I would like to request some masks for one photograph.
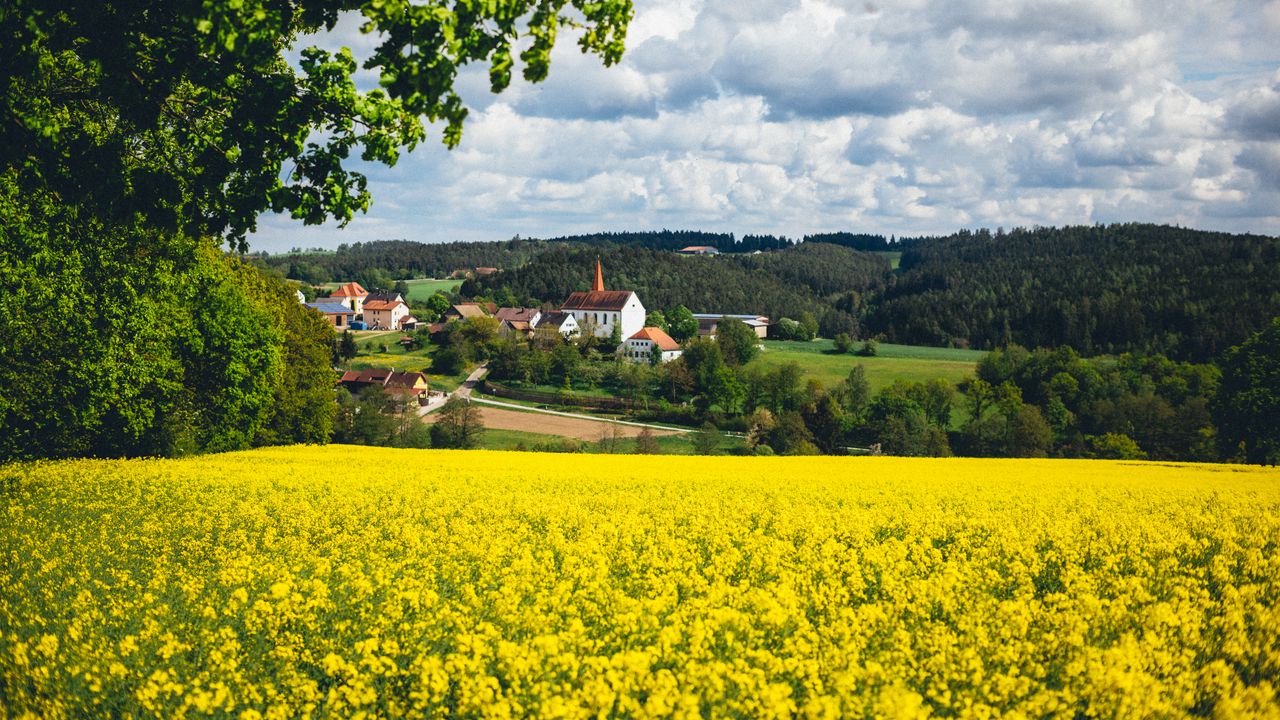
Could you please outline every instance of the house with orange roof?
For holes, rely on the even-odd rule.
[[[351,282],[343,285],[332,293],[331,297],[333,302],[337,302],[345,305],[352,310],[352,312],[359,316],[363,311],[363,305],[365,300],[369,294],[359,283]]]
[[[404,329],[405,321],[412,316],[408,306],[398,295],[393,298],[387,299],[382,298],[366,300],[363,305],[364,311],[364,321],[372,329]]]
[[[664,363],[669,362],[681,356],[682,350],[679,344],[659,327],[647,326],[626,339],[620,349],[623,358],[628,361],[639,363],[654,363],[654,353],[658,353],[657,362]]]
[[[601,264],[597,258],[595,278],[590,291],[572,292],[562,305],[560,310],[573,315],[579,328],[590,329],[598,337],[608,337],[619,327],[621,338],[627,338],[644,328],[646,312],[636,293],[626,290],[605,290]]]

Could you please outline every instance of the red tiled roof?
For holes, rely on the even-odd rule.
[[[363,310],[368,311],[393,310],[395,307],[406,304],[400,301],[395,301],[378,300],[374,301],[366,301],[363,305]]]
[[[332,293],[331,297],[363,297],[368,295],[367,291],[358,283],[352,282],[344,285]]]
[[[504,307],[498,309],[495,315],[498,320],[517,321],[523,321],[527,322],[540,312],[538,308],[526,308]]]
[[[648,340],[652,342],[663,351],[671,351],[680,349],[680,345],[664,331],[657,327],[645,327],[630,337],[629,340]]]
[[[425,377],[421,372],[393,371],[385,384],[389,387],[396,387],[411,388],[420,380],[425,381]]]
[[[618,311],[623,309],[633,294],[631,291],[594,291],[590,292],[572,292],[562,306],[562,310],[585,310]]]

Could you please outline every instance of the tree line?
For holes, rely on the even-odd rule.
[[[1201,231],[1145,223],[1054,228],[1018,229],[1008,233],[962,232],[947,237],[922,239],[908,245],[900,260],[900,274],[875,302],[866,319],[868,331],[898,343],[990,349],[1016,344],[1031,348],[1072,347],[1085,356],[1137,352],[1205,362],[1264,327],[1280,310],[1280,238]]]

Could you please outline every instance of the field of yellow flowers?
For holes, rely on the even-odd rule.
[[[855,458],[696,458],[395,450],[337,447],[268,449],[183,460],[79,461],[0,467],[0,717],[929,717],[1280,717],[1280,472],[1258,468],[1082,461]]]

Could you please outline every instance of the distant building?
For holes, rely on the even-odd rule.
[[[694,313],[693,317],[700,323],[698,333],[700,337],[714,338],[719,320],[726,318],[739,320],[747,324],[761,340],[767,336],[769,324],[769,318],[765,316],[733,314],[705,313]]]
[[[556,332],[567,339],[579,334],[580,330],[575,317],[572,313],[553,311],[541,315],[538,322],[535,326],[535,332],[542,333]]]
[[[589,292],[572,292],[562,305],[560,310],[574,315],[578,328],[590,328],[596,337],[609,337],[617,326],[622,338],[627,338],[643,328],[646,315],[645,310],[636,293],[624,290],[605,291],[601,263],[597,260],[595,280]]]
[[[339,302],[345,305],[357,315],[363,313],[363,304],[369,293],[358,283],[354,282],[350,282],[341,286],[331,294],[330,298],[335,302]]]
[[[429,393],[429,384],[424,373],[403,371],[384,368],[372,368],[363,370],[345,372],[338,381],[353,393],[370,386],[381,387],[387,394],[405,394],[421,402]]]
[[[522,321],[534,326],[536,326],[541,316],[541,310],[537,308],[528,308],[504,307],[498,309],[493,316],[500,321],[506,320],[515,322]]]
[[[623,358],[631,362],[644,363],[652,362],[653,353],[660,353],[659,361],[665,363],[680,357],[682,351],[679,344],[664,331],[656,327],[649,326],[642,329],[626,339],[621,349]]]
[[[487,277],[497,272],[499,268],[493,267],[478,267],[474,268],[474,277]]]
[[[305,305],[322,313],[334,328],[344,330],[349,327],[355,316],[355,312],[345,304],[331,301],[320,301],[322,302],[305,303]]]
[[[695,246],[689,246],[679,249],[677,252],[681,254],[692,255],[714,255],[719,254],[719,250],[712,246],[699,245]]]
[[[468,302],[453,305],[443,313],[443,320],[449,321],[480,317],[487,317],[493,314],[497,307],[490,303],[484,303]]]

